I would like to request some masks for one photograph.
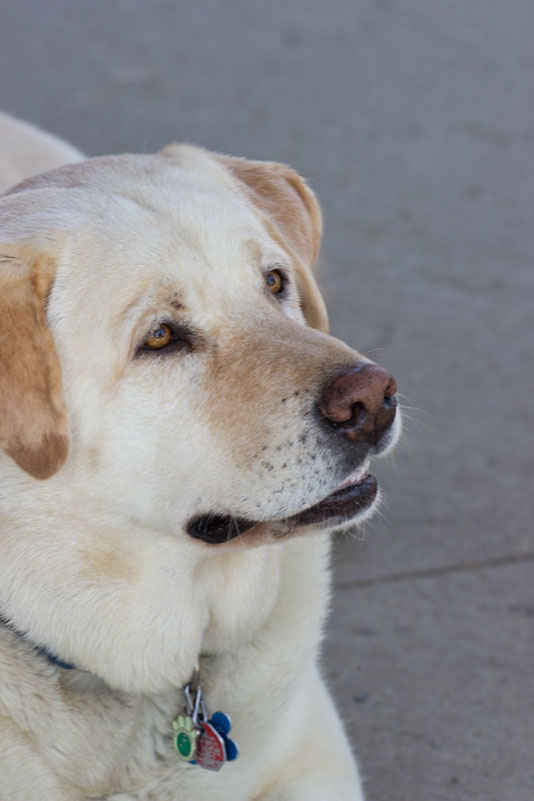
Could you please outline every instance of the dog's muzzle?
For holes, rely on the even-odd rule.
[[[395,419],[397,408],[396,383],[391,374],[374,363],[362,362],[335,374],[328,379],[316,404],[320,426],[327,430],[331,441],[337,439],[336,449],[343,452],[343,460],[350,475],[330,495],[312,506],[278,521],[270,521],[286,534],[301,527],[323,524],[328,521],[331,525],[356,518],[371,508],[376,498],[378,489],[375,477],[367,472],[368,457],[386,451],[391,441],[390,430]],[[207,513],[196,516],[186,526],[189,535],[208,544],[215,545],[234,539],[260,522],[234,516]]]

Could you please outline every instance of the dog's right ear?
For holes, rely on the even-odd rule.
[[[69,448],[69,425],[62,392],[61,371],[53,337],[46,323],[46,301],[55,276],[55,261],[51,256],[35,252],[34,248],[21,241],[14,243],[5,238],[6,230],[13,228],[13,216],[9,213],[7,223],[1,212],[9,202],[7,198],[0,201],[0,447],[24,470],[35,478],[46,479],[56,473],[66,460]]]

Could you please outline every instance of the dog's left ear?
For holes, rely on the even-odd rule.
[[[309,326],[328,333],[328,318],[324,301],[312,273],[312,267],[318,255],[322,231],[322,218],[317,199],[302,177],[289,167],[275,162],[250,161],[246,159],[217,155],[217,159],[239,182],[250,200],[263,216],[268,229],[292,255],[297,271],[297,278],[302,310]]]
[[[62,392],[61,372],[52,335],[45,322],[46,295],[51,284],[53,268],[46,257],[42,257],[37,264],[0,254],[0,447],[24,470],[35,478],[45,479],[57,472],[66,459],[69,448],[69,427]]]
[[[297,272],[297,281],[303,315],[309,326],[325,332],[329,330],[328,317],[324,301],[311,270],[318,255],[322,232],[322,220],[320,208],[315,195],[301,176],[288,166],[276,162],[256,161],[209,152],[192,146],[172,143],[160,151],[161,155],[178,162],[185,157],[190,158],[193,153],[199,158],[213,160],[224,169],[233,186],[242,191],[261,215],[267,231],[291,256]]]

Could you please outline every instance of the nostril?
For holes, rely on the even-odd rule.
[[[385,389],[384,394],[385,398],[390,398],[397,393],[397,387],[395,379],[391,377]]]
[[[386,409],[395,409],[397,404],[397,400],[395,396],[395,394],[391,395],[390,395],[385,394],[383,404]]]
[[[368,410],[362,402],[358,401],[350,407],[350,416],[343,420],[339,419],[335,420],[330,417],[324,417],[333,429],[350,430],[363,426],[368,416]]]
[[[358,401],[352,405],[352,414],[350,419],[342,426],[348,428],[355,428],[363,424],[368,413],[366,407],[361,401]]]

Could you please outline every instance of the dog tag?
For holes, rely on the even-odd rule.
[[[226,752],[223,738],[210,722],[199,721],[202,730],[197,741],[196,753],[194,762],[201,767],[214,771],[218,771],[226,761]]]
[[[217,712],[210,718],[200,685],[198,664],[194,670],[192,680],[183,688],[184,696],[184,712],[172,721],[174,746],[182,760],[209,770],[218,771],[226,761],[232,761],[237,758],[239,752],[236,744],[228,737],[231,727],[231,718],[223,712]]]
[[[195,758],[199,733],[193,724],[192,718],[188,715],[179,715],[172,723],[174,734],[174,745],[180,757],[183,761],[190,762]]]
[[[224,743],[226,758],[227,761],[233,761],[239,756],[239,750],[237,744],[227,736],[231,729],[231,720],[229,716],[222,712],[219,711],[214,713],[209,722],[216,730],[223,739]]]

